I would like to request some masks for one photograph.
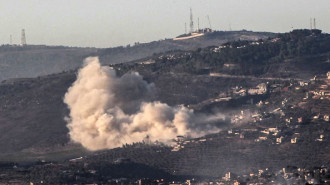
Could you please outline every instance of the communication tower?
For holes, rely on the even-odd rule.
[[[190,33],[193,33],[194,31],[194,24],[193,19],[192,8],[190,8]]]
[[[185,34],[187,34],[187,23],[185,23]]]
[[[26,30],[22,29],[21,36],[21,44],[19,45],[24,46],[26,45],[26,40],[25,31]]]
[[[200,26],[199,17],[198,18],[198,32],[200,30]]]
[[[211,22],[208,14],[207,17],[209,24],[210,29],[212,29]]]

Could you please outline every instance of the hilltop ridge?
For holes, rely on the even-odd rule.
[[[104,49],[96,48],[83,48],[58,46],[28,45],[23,47],[17,46],[4,45],[0,46],[0,81],[12,78],[31,78],[70,70],[74,70],[80,67],[82,64],[83,59],[89,56],[100,56],[101,60],[104,64],[108,64],[123,63],[151,56],[154,54],[175,50],[193,50],[202,47],[221,44],[228,41],[239,40],[256,40],[262,38],[272,37],[275,34],[269,33],[241,31],[236,31],[234,32],[216,32],[204,37],[196,39],[184,41],[173,41],[172,39],[168,39],[146,43],[137,43],[133,46],[130,45]]]

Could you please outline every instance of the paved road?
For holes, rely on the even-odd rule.
[[[245,75],[247,76],[239,75],[232,75],[220,73],[210,73],[210,75],[208,76],[215,77],[231,78],[235,78],[250,79],[259,79],[268,80],[285,81],[296,80],[300,80],[302,79],[296,78],[282,78],[266,77],[259,77],[251,76]]]

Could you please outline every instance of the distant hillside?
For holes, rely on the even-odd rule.
[[[9,153],[15,153],[19,151],[29,153],[41,154],[45,152],[50,152],[56,148],[61,151],[68,147],[72,150],[76,147],[68,145],[69,139],[67,135],[68,130],[65,125],[64,118],[68,113],[65,106],[62,101],[64,94],[73,81],[75,77],[74,73],[64,73],[56,75],[31,79],[18,79],[7,81],[1,84],[0,89],[0,149],[2,154]]]
[[[220,96],[229,96],[233,88],[253,88],[262,83],[280,84],[283,88],[296,79],[303,77],[309,78],[315,75],[324,75],[330,68],[328,60],[330,38],[328,34],[316,34],[303,30],[279,35],[278,40],[267,39],[256,42],[246,42],[240,41],[232,42],[222,45],[222,50],[216,50],[220,46],[203,48],[190,51],[174,51],[163,54],[159,54],[130,63],[111,65],[117,70],[119,75],[131,71],[137,71],[144,76],[144,80],[155,83],[158,100],[173,105],[183,104],[195,107],[202,111],[209,112],[216,110],[234,109],[251,101],[247,98],[243,98],[233,104],[229,103],[212,105],[207,104]],[[68,133],[64,119],[68,111],[62,100],[65,93],[74,80],[76,71],[69,71],[62,73],[35,78],[15,79],[3,81],[0,85],[0,151],[1,149],[0,160],[9,160],[62,159],[68,158],[68,156],[78,156],[87,152],[82,148],[69,142]],[[225,74],[224,76],[211,76],[210,72]],[[108,63],[104,58],[106,53],[102,53],[101,62]],[[226,66],[230,61],[234,66]],[[280,103],[283,100],[278,98],[276,102]],[[256,100],[264,99],[269,97],[262,97]],[[300,96],[306,95],[303,91]]]
[[[87,57],[96,53],[97,49],[89,48],[80,48],[60,47],[38,46],[26,46],[22,47],[16,46],[15,47],[9,46],[0,46],[0,81],[12,78],[27,78],[40,76],[67,71],[71,69],[75,69],[81,65],[83,59]]]
[[[296,78],[309,79],[320,73],[326,73],[330,67],[330,38],[329,34],[321,34],[321,30],[294,30],[293,32],[277,35],[276,37],[257,41],[251,41],[241,40],[229,42],[219,46],[212,46],[204,48],[200,48],[192,51],[173,51],[135,61],[135,63],[124,63],[119,65],[122,71],[126,71],[133,70],[142,71],[145,76],[150,75],[150,72],[165,73],[185,73],[197,75],[215,73],[222,75],[246,75],[258,77]]]
[[[260,39],[265,39],[274,37],[277,34],[265,32],[239,31],[215,31],[207,34],[201,37],[191,39],[183,40],[176,40],[168,39],[146,43],[137,44],[133,46],[119,47],[99,50],[98,56],[100,56],[103,64],[122,63],[131,61],[151,56],[154,54],[161,53],[174,50],[194,50],[198,48],[202,48],[210,46],[218,46],[230,41],[241,40],[256,41]]]
[[[200,47],[204,47],[214,45],[216,46],[228,41],[239,40],[256,40],[263,38],[271,37],[275,34],[269,33],[263,33],[243,31],[238,31],[236,32],[215,32],[200,38],[196,39],[181,41],[175,41],[168,39],[149,43],[137,44],[133,46],[120,47],[104,49],[90,48],[80,48],[44,46],[26,46],[24,47],[4,45],[0,47],[0,81],[12,78],[26,78],[52,74],[79,68],[82,64],[82,60],[87,57],[96,55],[100,56],[104,64],[108,64],[121,63],[139,59],[159,53],[175,50],[192,50]]]

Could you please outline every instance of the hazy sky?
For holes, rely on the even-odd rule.
[[[189,26],[189,8],[192,7],[196,26],[198,16],[202,27],[208,27],[207,14],[210,18],[212,27],[217,30],[229,30],[229,25],[235,30],[246,29],[256,31],[286,32],[296,28],[309,28],[310,22],[310,17],[315,17],[317,21],[317,27],[325,32],[330,33],[330,0],[0,0],[0,44],[8,44],[12,34],[14,44],[20,42],[21,29],[25,27],[27,44],[37,44],[98,47],[111,47],[130,44],[137,42],[146,42],[168,38],[172,38],[184,32],[184,25],[186,21]]]

